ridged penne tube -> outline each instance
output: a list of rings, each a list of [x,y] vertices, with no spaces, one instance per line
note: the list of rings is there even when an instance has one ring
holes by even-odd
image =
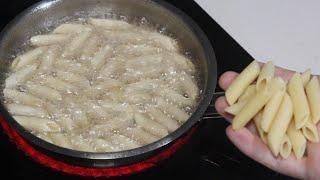
[[[315,143],[319,142],[319,136],[317,128],[317,126],[309,119],[306,123],[302,128],[302,132],[303,134],[306,138],[308,140],[311,142]]]
[[[72,61],[64,59],[56,59],[58,60],[54,63],[54,67],[60,70],[66,70],[73,73],[82,74],[90,74],[89,71],[90,71],[88,67],[81,63],[76,63]]]
[[[45,52],[46,48],[44,47],[38,47],[38,48],[31,50],[24,54],[19,56],[13,61],[12,65],[12,69],[15,71],[16,71],[26,66],[27,65],[34,64],[43,53]]]
[[[5,81],[5,88],[13,88],[31,78],[35,73],[37,69],[37,65],[33,64],[35,65],[29,65],[18,71],[10,75]]]
[[[29,130],[39,132],[37,133],[46,132],[60,132],[61,130],[60,126],[55,122],[49,119],[35,117],[25,116],[13,116],[13,117],[18,123],[24,127]]]
[[[105,29],[112,30],[123,30],[133,28],[134,26],[124,21],[111,19],[103,19],[91,18],[87,21],[91,24],[95,26],[101,27]]]
[[[56,73],[56,74],[58,78],[67,82],[69,82],[76,85],[80,85],[82,87],[90,87],[90,83],[88,79],[85,77],[78,74],[77,74],[70,72],[58,70]]]
[[[278,111],[274,119],[267,136],[269,148],[270,148],[274,156],[278,156],[280,149],[282,138],[284,137],[289,125],[293,115],[293,105],[290,96],[286,93],[284,96]]]
[[[301,79],[304,87],[307,85],[311,77],[311,69],[309,69],[307,70],[301,74]]]
[[[186,122],[189,118],[189,114],[183,110],[174,105],[171,104],[166,102],[166,101],[160,98],[156,98],[156,101],[159,108],[166,113],[170,115],[175,119],[180,122]]]
[[[25,85],[29,93],[40,98],[47,99],[51,101],[62,100],[62,96],[59,91],[56,90],[49,87],[40,85],[33,83],[28,83]]]
[[[307,98],[308,100],[311,113],[311,118],[313,122],[314,123],[316,124],[320,119],[320,86],[318,78],[315,75],[307,84],[305,87]]]
[[[72,130],[76,128],[76,125],[74,121],[70,117],[64,116],[60,116],[62,117],[57,118],[56,122],[66,131],[68,132],[72,132]]]
[[[292,145],[290,140],[288,136],[287,135],[286,133],[282,139],[280,147],[280,152],[279,150],[280,155],[283,159],[287,159],[290,155],[292,151]]]
[[[261,124],[261,128],[262,128],[264,132],[268,132],[275,117],[281,104],[283,97],[286,92],[286,83],[281,78],[280,82],[281,82],[279,89],[273,94],[271,98],[266,105],[263,111],[262,115]]]
[[[242,95],[239,97],[238,102],[244,101],[247,100],[255,95],[256,91],[256,85],[253,84],[253,85],[248,86]]]
[[[41,61],[39,69],[45,72],[50,72],[50,70],[51,70],[54,63],[54,62],[59,54],[58,55],[59,51],[60,51],[58,46],[51,46],[43,56],[42,60]]]
[[[100,49],[91,60],[91,64],[94,69],[98,69],[99,68],[106,62],[106,58],[110,57],[112,55],[112,51],[113,51],[110,45],[106,45]]]
[[[263,90],[271,80],[274,76],[275,68],[272,62],[270,61],[263,65],[263,66],[257,80],[256,87],[258,91],[261,90]]]
[[[93,145],[92,147],[88,139],[84,139],[82,136],[76,135],[75,136],[71,136],[70,140],[73,147],[77,149],[78,150],[86,152],[94,152],[94,150]]]
[[[77,53],[77,51],[81,49],[81,48],[85,43],[89,37],[91,33],[90,31],[86,31],[82,32],[78,35],[73,38],[69,44],[67,44],[63,53],[63,56],[66,57],[71,56]]]
[[[141,143],[142,144],[149,144],[154,142],[158,140],[158,138],[150,133],[149,133],[145,131],[142,128],[136,127],[132,128],[128,128],[120,131],[121,134],[129,138]]]
[[[46,46],[55,44],[60,43],[61,43],[68,40],[69,36],[68,35],[58,34],[50,34],[46,35],[38,35],[31,37],[30,41],[32,45],[39,46]]]
[[[72,147],[70,139],[65,135],[60,133],[52,133],[51,132],[50,137],[53,142],[53,143],[57,145],[65,148],[71,149],[74,147]]]
[[[146,108],[147,111],[152,118],[159,123],[164,126],[171,132],[175,131],[179,126],[178,122],[169,117],[160,110],[154,107],[153,107],[149,106],[151,107]]]
[[[267,144],[267,133],[266,133],[262,130],[261,126],[262,112],[259,112],[253,119],[257,130],[259,135],[259,136],[264,143]]]
[[[153,54],[158,53],[163,51],[163,49],[143,43],[141,44],[137,44],[133,46],[125,44],[120,46],[116,48],[116,52],[119,53],[127,55],[136,56],[140,56],[148,54]]]
[[[234,118],[232,124],[233,129],[235,130],[243,128],[261,109],[265,106],[276,90],[278,90],[281,83],[280,84],[281,80],[280,78],[274,78],[271,83],[267,86],[266,90],[263,90],[256,93],[248,102],[243,108]]]
[[[103,136],[115,130],[119,130],[128,128],[129,127],[134,125],[134,121],[132,116],[132,118],[128,117],[124,117],[123,119],[121,118],[117,118],[109,120],[103,124],[99,124],[95,125],[90,129],[95,132],[96,132],[98,136]]]
[[[111,117],[111,115],[101,106],[92,102],[89,102],[85,104],[85,107],[88,114],[91,118],[95,118],[99,119],[100,118],[107,119]]]
[[[42,100],[39,98],[24,92],[21,92],[16,90],[10,89],[4,89],[3,93],[5,98],[8,98],[18,103],[21,103],[26,105],[35,106],[42,106],[44,104],[43,100]]]
[[[98,152],[113,152],[120,151],[121,149],[117,147],[108,141],[104,139],[99,138],[97,139],[93,139],[91,142],[94,149]]]
[[[148,93],[141,93],[135,94],[137,93],[131,93],[133,94],[129,94],[125,97],[128,102],[134,104],[141,104],[150,102],[152,99],[152,95]]]
[[[162,138],[163,137],[169,134],[166,128],[160,124],[155,121],[152,120],[146,116],[140,113],[136,113],[134,116],[135,121],[139,127],[140,127],[150,133],[157,136]]]
[[[25,105],[17,104],[7,104],[6,106],[9,112],[14,115],[25,116],[31,116],[43,118],[48,117],[48,116],[47,112],[43,109],[38,107],[33,107]]]
[[[102,77],[112,78],[112,77],[116,76],[116,73],[122,72],[123,67],[123,63],[119,60],[114,60],[116,61],[107,62],[103,68],[101,70],[99,76]]]
[[[188,97],[189,98],[193,99],[193,100],[197,98],[199,94],[199,89],[197,85],[191,77],[192,76],[188,75],[184,74],[186,75],[182,75],[180,79],[180,85],[182,89]]]
[[[230,105],[234,104],[245,90],[258,76],[260,72],[260,68],[259,64],[255,61],[254,60],[251,64],[246,67],[232,83],[226,91],[225,94],[228,104]]]
[[[294,126],[294,121],[292,120],[287,131],[287,134],[290,140],[292,145],[293,151],[297,159],[301,159],[305,153],[307,144],[307,140],[306,139],[299,128],[297,131],[295,124]]]
[[[58,78],[50,77],[46,77],[44,81],[45,85],[46,85],[59,91],[61,91],[67,93],[75,93],[77,92],[77,88],[71,84],[64,81]]]
[[[81,24],[74,24],[67,23],[63,24],[59,26],[55,29],[54,29],[53,33],[62,34],[70,34],[74,33],[72,34],[78,33],[84,31],[90,31],[91,29],[91,28],[85,25]]]
[[[173,52],[171,53],[164,53],[163,58],[164,58],[168,61],[169,65],[171,62],[174,63],[177,69],[180,69],[191,74],[194,74],[196,70],[194,65],[190,59],[188,59],[184,56],[178,53]]]
[[[167,99],[171,102],[175,103],[176,104],[180,107],[190,106],[191,105],[194,103],[194,100],[189,98],[187,98],[175,91],[171,89],[167,88],[165,88],[165,89],[157,91],[158,94],[166,99]]]
[[[125,136],[119,134],[115,134],[109,137],[108,138],[112,144],[116,145],[117,146],[122,150],[134,149],[135,148],[140,147],[140,144],[132,139],[129,138]]]
[[[179,50],[178,46],[177,41],[170,37],[163,34],[162,34],[155,32],[149,32],[148,34],[147,32],[148,39],[153,41],[160,47],[166,49],[170,51],[173,51],[178,52]]]
[[[93,36],[89,38],[87,43],[86,43],[84,48],[83,49],[81,55],[81,59],[88,59],[88,58],[93,56],[95,54],[99,47],[101,43],[99,37],[97,36]]]
[[[295,121],[296,129],[300,129],[301,128],[305,125],[307,121],[310,117],[311,116],[308,102],[307,97],[305,93],[301,76],[299,73],[295,73],[288,83],[288,92],[291,97],[293,104],[294,119]]]
[[[245,101],[241,101],[236,103],[232,105],[227,107],[227,108],[224,109],[224,111],[230,114],[235,116],[236,115],[243,109],[248,102],[247,100],[243,100]]]

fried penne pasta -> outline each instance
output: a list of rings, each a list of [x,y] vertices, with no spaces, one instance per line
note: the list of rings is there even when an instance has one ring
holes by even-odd
[[[224,111],[230,114],[235,116],[236,115],[243,109],[248,102],[247,100],[242,100],[244,101],[240,101],[230,106],[227,107],[227,109],[226,107]]]
[[[311,142],[315,143],[319,142],[319,138],[318,131],[316,126],[311,120],[310,118],[302,128],[302,132],[303,134],[306,138],[308,140]]]
[[[58,46],[51,46],[47,51],[45,55],[44,55],[40,64],[40,65],[39,69],[44,72],[50,72],[50,68],[51,70],[53,65],[57,57],[60,50]]]
[[[70,138],[71,143],[74,148],[76,148],[81,151],[88,152],[93,152],[95,151],[93,147],[93,145],[92,147],[90,143],[89,140],[90,139],[86,139],[81,136],[75,135]]]
[[[261,125],[262,116],[262,112],[259,112],[253,119],[257,130],[259,135],[259,136],[264,143],[267,144],[267,133],[262,130]]]
[[[44,81],[45,84],[50,87],[59,91],[61,91],[67,93],[75,93],[77,92],[77,88],[69,83],[66,82],[58,78],[51,77],[47,77]]]
[[[294,117],[296,128],[296,129],[300,129],[301,128],[305,125],[307,121],[310,117],[310,110],[306,94],[305,93],[301,76],[299,73],[295,73],[288,83],[288,92],[291,97],[293,103],[294,113]]]
[[[50,137],[53,142],[53,143],[57,145],[65,148],[71,149],[74,147],[72,147],[70,139],[65,135],[60,133],[52,133],[51,132]]]
[[[37,66],[35,65],[28,65],[22,69],[10,75],[5,81],[5,88],[13,88],[29,79],[34,75],[37,69]]]
[[[140,127],[150,133],[154,135],[159,137],[163,137],[169,134],[166,128],[160,124],[155,121],[152,120],[145,115],[140,113],[136,113],[134,116],[135,121],[139,127]]]
[[[170,115],[175,119],[180,122],[186,122],[189,118],[189,114],[183,110],[177,107],[176,106],[166,102],[166,101],[160,98],[156,98],[156,101],[159,108],[164,112]]]
[[[152,107],[147,107],[146,109],[150,116],[156,121],[167,128],[170,131],[168,132],[172,132],[176,130],[179,126],[178,122],[174,120],[165,114],[160,110],[156,108]]]
[[[305,153],[307,142],[306,138],[304,136],[301,131],[302,130],[297,130],[295,124],[294,126],[295,121],[292,120],[287,131],[287,134],[290,140],[292,145],[293,151],[297,159],[301,159]]]
[[[92,145],[96,152],[112,152],[118,151],[122,150],[108,141],[104,139],[100,138],[96,139],[94,139],[91,141]]]
[[[311,77],[311,69],[307,69],[306,71],[301,74],[301,79],[304,87],[306,87],[306,86],[308,83]]]
[[[12,100],[17,103],[21,103],[26,105],[35,106],[41,106],[45,103],[41,99],[32,95],[26,93],[11,89],[4,89],[3,93],[5,98],[8,98]]]
[[[273,121],[267,136],[268,144],[274,156],[278,156],[280,150],[281,144],[281,142],[287,130],[293,115],[293,105],[290,96],[286,93],[285,93],[278,111]]]
[[[147,32],[148,39],[149,39],[155,42],[155,44],[162,48],[167,49],[169,51],[171,51],[178,52],[179,50],[178,46],[177,41],[170,37],[163,34],[158,33],[154,32],[149,32],[148,34]]]
[[[183,91],[188,97],[189,98],[193,99],[194,100],[198,97],[199,93],[199,89],[195,82],[194,81],[191,77],[192,76],[186,75],[182,75],[180,79],[180,85]]]
[[[120,131],[121,134],[142,144],[147,144],[152,143],[158,140],[158,138],[150,133],[149,133],[145,131],[142,128],[136,127],[132,128],[128,128]]]
[[[60,43],[61,43],[68,40],[69,38],[69,36],[68,35],[58,34],[49,34],[47,35],[39,35],[31,37],[30,41],[32,45],[37,46],[46,46],[55,44]]]
[[[140,144],[132,139],[129,138],[125,136],[119,134],[115,134],[109,137],[108,138],[112,144],[116,145],[117,146],[122,150],[132,149],[136,148],[140,146]]]
[[[258,91],[261,90],[263,90],[271,80],[274,76],[275,68],[272,62],[270,61],[263,65],[263,66],[257,80],[256,87]]]
[[[106,45],[100,49],[91,60],[91,64],[94,69],[98,69],[99,68],[106,62],[106,58],[110,57],[112,55],[112,51],[113,51],[111,47],[108,45]]]
[[[87,21],[91,24],[95,26],[101,27],[105,29],[112,30],[124,30],[129,29],[135,27],[130,24],[126,22],[121,20],[107,19],[106,19],[91,18]]]
[[[34,64],[43,53],[45,52],[46,48],[44,47],[38,47],[38,48],[31,50],[26,53],[15,58],[12,64],[12,69],[15,71],[19,70],[28,65]]]
[[[239,97],[238,102],[239,102],[247,100],[255,95],[256,91],[256,85],[251,85],[247,87],[247,88],[241,96]]]
[[[305,87],[307,98],[308,100],[311,113],[311,116],[312,122],[316,124],[320,119],[320,86],[318,78],[315,75],[307,84]]]
[[[282,139],[280,147],[280,152],[279,150],[280,155],[283,159],[287,159],[290,155],[292,151],[292,145],[290,140],[288,136],[287,135],[286,133]]]
[[[76,85],[80,85],[82,87],[86,88],[90,86],[90,84],[89,80],[85,77],[78,74],[77,74],[70,72],[58,70],[57,72],[56,70],[56,75],[58,78],[67,82],[69,82]]]
[[[93,57],[97,50],[98,50],[101,43],[101,41],[98,36],[94,36],[90,38],[89,37],[88,41],[85,45],[85,46],[82,51],[81,55],[81,59],[87,59]]]
[[[6,106],[9,112],[14,115],[29,116],[33,116],[43,118],[48,117],[48,116],[47,112],[43,109],[38,107],[33,107],[25,105],[17,104],[7,104]]]
[[[59,125],[55,122],[49,119],[35,117],[27,116],[13,116],[14,119],[21,125],[27,129],[31,131],[42,132],[60,132],[61,129]]]
[[[269,132],[272,122],[274,119],[277,113],[281,103],[284,95],[286,92],[286,83],[283,81],[281,81],[279,89],[276,91],[266,105],[263,111],[262,115],[261,124],[261,128],[262,128],[264,132]]]
[[[258,76],[260,72],[260,68],[259,64],[255,61],[254,60],[251,64],[246,67],[232,83],[226,91],[225,94],[228,104],[230,105],[234,104],[245,90]]]
[[[91,28],[85,25],[81,24],[74,24],[67,23],[63,24],[59,26],[55,29],[54,29],[53,33],[62,34],[73,34],[78,33],[84,31],[90,31],[91,29]]]
[[[29,93],[40,98],[47,99],[51,101],[62,100],[62,95],[56,90],[46,86],[38,85],[34,83],[28,83],[25,85]]]
[[[159,95],[178,105],[179,107],[183,107],[192,105],[194,102],[195,101],[190,98],[187,98],[180,94],[178,92],[168,88],[165,89],[157,91]]]
[[[83,31],[78,35],[73,38],[69,44],[67,44],[63,53],[64,58],[65,57],[68,57],[73,55],[77,53],[85,43],[89,37],[91,33],[91,31]]]

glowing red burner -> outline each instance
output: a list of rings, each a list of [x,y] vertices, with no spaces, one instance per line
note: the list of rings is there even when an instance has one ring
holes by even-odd
[[[156,165],[160,161],[164,160],[170,156],[174,153],[183,145],[190,139],[196,128],[196,127],[192,128],[186,135],[179,139],[166,149],[158,154],[150,158],[139,163],[134,164],[126,166],[107,168],[90,168],[72,165],[59,161],[44,154],[34,148],[27,142],[13,129],[9,125],[1,115],[0,118],[0,122],[4,131],[9,137],[17,146],[17,147],[25,152],[25,153],[36,161],[43,165],[51,168],[58,171],[70,174],[82,176],[99,177],[111,177],[128,175],[134,173],[140,172],[144,170],[148,169]]]

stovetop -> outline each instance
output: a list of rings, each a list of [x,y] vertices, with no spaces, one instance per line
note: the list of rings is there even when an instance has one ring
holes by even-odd
[[[192,138],[186,145],[170,158],[161,163],[155,168],[127,177],[123,177],[119,179],[166,179],[170,178],[185,179],[229,179],[233,178],[242,179],[290,179],[268,169],[250,159],[237,150],[230,142],[225,135],[225,129],[229,124],[222,119],[207,118],[202,120],[197,131]],[[197,5],[194,1],[188,0],[183,1],[179,0],[166,0],[192,17],[205,32],[210,40],[216,53],[219,75],[226,71],[230,70],[239,71],[247,65],[253,58],[227,34],[218,24]],[[9,141],[7,136],[0,130],[0,150],[2,154],[0,159],[1,175],[4,177],[27,179],[27,178],[36,179],[80,179],[78,177],[62,174],[42,166],[25,156],[25,154],[17,149],[15,145]],[[38,1],[36,0],[30,0],[26,1],[16,0],[4,0],[0,2],[0,28],[2,28],[19,12]],[[213,105],[208,110],[208,114],[213,113]],[[218,86],[216,92],[222,91]]]

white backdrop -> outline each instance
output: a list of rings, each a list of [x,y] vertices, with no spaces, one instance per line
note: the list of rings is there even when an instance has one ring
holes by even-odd
[[[299,71],[303,71],[307,68],[311,68],[314,74],[320,74],[320,1],[318,0],[264,0],[196,0],[196,2],[206,10],[234,39],[256,59],[264,62],[270,60],[274,61],[276,65]]]

